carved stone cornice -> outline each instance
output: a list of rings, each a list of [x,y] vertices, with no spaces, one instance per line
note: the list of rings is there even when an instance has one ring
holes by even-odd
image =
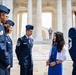
[[[14,3],[14,8],[18,8],[19,6],[23,7],[27,7],[27,4],[25,3],[18,3],[20,4]]]
[[[19,4],[14,4],[14,8],[20,7],[19,6]]]
[[[42,5],[43,7],[47,7],[54,6],[55,8],[56,4],[55,3],[51,3],[47,2],[48,3],[43,3]]]
[[[76,6],[76,2],[73,2],[72,5],[75,6]]]

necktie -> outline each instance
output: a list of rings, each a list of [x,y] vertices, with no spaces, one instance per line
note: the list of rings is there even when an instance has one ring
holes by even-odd
[[[28,41],[30,45],[30,38],[28,38]]]

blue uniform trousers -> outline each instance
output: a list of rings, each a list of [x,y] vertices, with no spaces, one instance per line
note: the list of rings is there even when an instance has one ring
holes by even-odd
[[[72,75],[76,75],[76,64],[73,64],[73,68]]]
[[[0,75],[5,75],[5,68],[1,62],[0,63]]]
[[[10,75],[10,69],[6,70],[5,71],[5,75]]]
[[[23,66],[25,65],[20,65],[20,75],[33,75],[33,65],[27,65]]]
[[[2,69],[0,66],[0,75],[5,75],[5,69]]]

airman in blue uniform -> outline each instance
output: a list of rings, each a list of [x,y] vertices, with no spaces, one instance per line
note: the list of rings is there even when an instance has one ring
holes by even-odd
[[[69,48],[69,52],[72,60],[73,62],[73,68],[72,75],[76,75],[76,27],[71,27],[69,30],[68,34],[69,40],[68,38],[69,45],[68,43],[69,47],[67,48]]]
[[[6,42],[5,31],[3,25],[6,21],[8,19],[8,15],[10,11],[10,9],[9,9],[5,6],[4,5],[0,5],[0,75],[5,75],[5,70],[10,68],[9,59],[8,52],[7,54],[6,47]]]
[[[20,75],[33,75],[33,66],[32,53],[33,41],[32,37],[31,39],[30,37],[32,34],[34,26],[30,25],[26,25],[26,35],[25,35],[22,37],[18,39],[16,47],[16,53],[20,66]]]
[[[5,30],[6,34],[6,49],[8,53],[9,57],[10,67],[9,69],[6,70],[6,75],[10,75],[10,69],[12,66],[13,68],[13,44],[11,39],[9,35],[12,31],[14,24],[14,22],[10,20],[7,20],[5,24],[4,25]]]

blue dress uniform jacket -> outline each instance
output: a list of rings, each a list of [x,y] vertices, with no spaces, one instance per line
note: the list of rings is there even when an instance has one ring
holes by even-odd
[[[11,68],[13,65],[13,49],[12,51],[13,47],[13,44],[11,39],[7,34],[6,36],[6,48],[8,53],[10,66]]]
[[[5,69],[9,64],[9,59],[8,54],[6,50],[6,40],[4,28],[2,24],[0,24],[0,75],[5,75]]]
[[[12,45],[13,46],[11,38],[10,39],[9,35],[6,34],[6,49],[8,53],[10,66],[11,68],[13,65],[13,50],[11,49],[13,49]],[[10,69],[9,69],[7,70],[6,71],[6,75],[10,75]]]
[[[72,28],[70,28],[69,31],[68,35],[69,37],[69,52],[71,57],[73,61],[73,68],[72,75],[76,75],[76,27]]]
[[[21,70],[21,74],[19,75],[33,75],[33,67],[32,54],[33,40],[34,39],[30,38],[28,39],[24,34],[24,36],[18,39],[16,49],[16,54],[19,61],[19,63],[21,67],[20,66]]]
[[[68,35],[69,39],[68,43],[69,41],[69,52],[71,57],[73,61],[76,61],[76,28],[70,28],[69,31]]]

